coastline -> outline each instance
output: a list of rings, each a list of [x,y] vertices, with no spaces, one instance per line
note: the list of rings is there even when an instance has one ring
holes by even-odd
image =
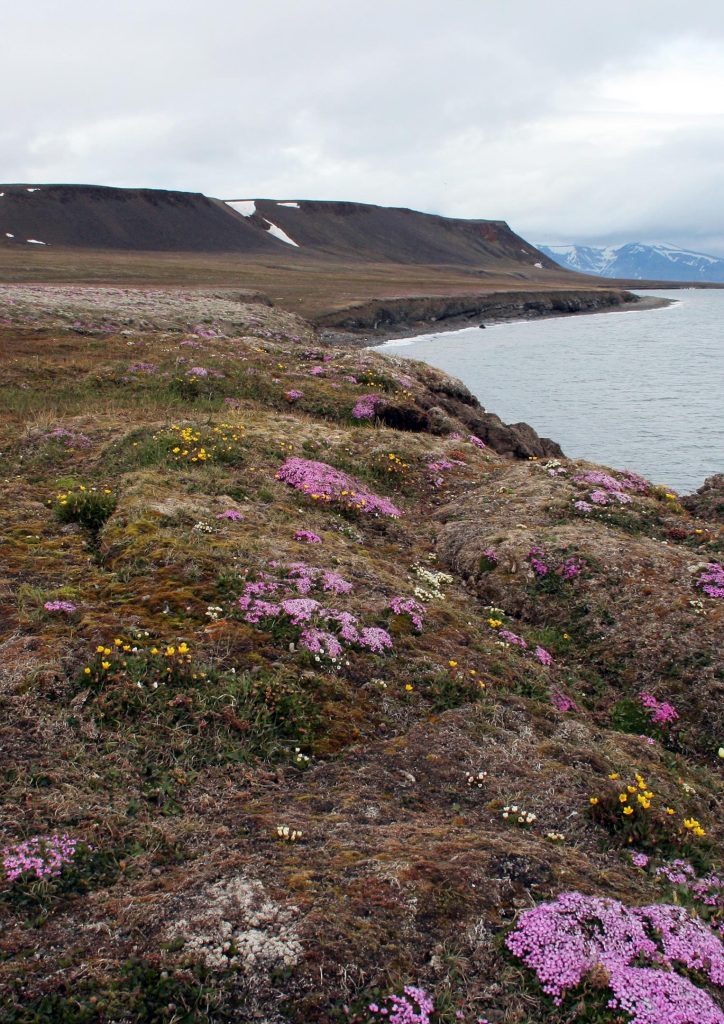
[[[677,301],[656,296],[637,296],[630,292],[613,290],[586,292],[499,292],[476,297],[399,299],[360,305],[321,318],[315,323],[320,332],[320,340],[328,344],[355,347],[373,347],[387,342],[426,335],[454,332],[475,327],[483,328],[497,324],[552,318],[635,311],[639,312],[672,306]]]

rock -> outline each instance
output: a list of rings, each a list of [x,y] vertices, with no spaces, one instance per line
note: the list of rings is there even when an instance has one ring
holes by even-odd
[[[694,494],[681,497],[680,504],[690,512],[699,517],[720,522],[724,522],[724,473],[718,473],[706,479],[703,484]]]

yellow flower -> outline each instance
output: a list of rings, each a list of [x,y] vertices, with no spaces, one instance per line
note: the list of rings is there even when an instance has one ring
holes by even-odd
[[[589,798],[589,803],[594,806],[599,803],[599,798],[598,798],[594,796]]]
[[[110,667],[111,663],[107,661],[103,661],[101,664],[103,669],[106,670]]]
[[[570,635],[567,633],[563,633],[563,639],[566,640],[570,640]]]
[[[633,809],[631,806],[627,806],[623,808],[623,812],[625,815],[629,815],[633,814]]]
[[[105,649],[103,645],[101,645],[96,648],[96,653],[103,654]]]
[[[620,779],[619,778],[619,773],[615,772],[613,772],[608,775],[609,779],[614,780]]]
[[[122,648],[124,652],[130,652],[131,650],[131,646],[128,644],[122,646],[124,647]]]
[[[184,654],[188,653],[189,649],[188,645],[184,642],[183,642],[179,645],[178,649],[178,653],[180,654]]]
[[[630,785],[628,786],[627,787],[627,791],[631,794],[633,794],[637,792],[636,787]]]
[[[158,655],[159,653],[159,649],[156,647],[152,647],[151,650],[151,654],[154,655]]]
[[[673,815],[675,814],[675,810],[671,807],[667,807],[665,810],[667,815]]]
[[[413,686],[409,683],[405,685],[405,691],[410,692],[414,691],[413,690]]]
[[[502,624],[502,620],[497,619],[493,618],[488,618],[487,622],[490,627],[495,629],[499,628]]]
[[[104,647],[103,650],[103,654],[107,656],[111,655],[111,649],[108,647]]]
[[[644,809],[648,809],[650,806],[650,800],[647,800],[643,795],[639,794],[637,797],[638,802]]]
[[[166,656],[170,657],[174,655],[175,653],[175,647],[171,646],[167,646],[164,652]]]
[[[619,801],[622,803],[626,803],[628,799],[628,798],[627,794],[623,792],[619,794]]]
[[[122,640],[118,638],[117,638],[115,639],[114,640],[114,645],[118,647],[122,645]]]
[[[85,667],[87,668],[84,668],[84,674],[91,674],[91,670],[89,667]]]
[[[453,668],[457,667],[458,663],[456,660],[449,660],[448,663],[449,667]]]

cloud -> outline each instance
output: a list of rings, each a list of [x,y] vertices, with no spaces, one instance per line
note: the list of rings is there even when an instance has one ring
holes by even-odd
[[[665,237],[684,244],[709,238],[721,250],[723,200],[718,193],[724,156],[724,11],[718,0],[701,0],[681,17],[680,0],[610,0],[606,8],[564,0],[485,0],[365,0],[266,0],[208,0],[204,5],[150,0],[108,7],[84,0],[40,1],[4,12],[0,87],[8,98],[0,136],[6,180],[87,182],[187,189],[224,197],[269,196],[346,199],[414,207],[456,216],[503,218],[524,235],[543,241],[627,240]]]

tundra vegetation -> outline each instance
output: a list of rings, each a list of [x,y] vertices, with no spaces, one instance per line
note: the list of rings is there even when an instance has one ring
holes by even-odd
[[[264,305],[203,302],[191,292],[49,289],[40,315],[26,290],[5,289],[0,317],[0,446],[3,474],[0,562],[1,825],[0,892],[1,1024],[264,1021],[279,1024],[484,1024],[721,1024],[724,975],[721,866],[722,636],[724,581],[720,523],[687,512],[676,494],[628,472],[569,461],[528,429],[508,428],[479,407],[459,382],[421,364],[322,345],[307,322]]]

